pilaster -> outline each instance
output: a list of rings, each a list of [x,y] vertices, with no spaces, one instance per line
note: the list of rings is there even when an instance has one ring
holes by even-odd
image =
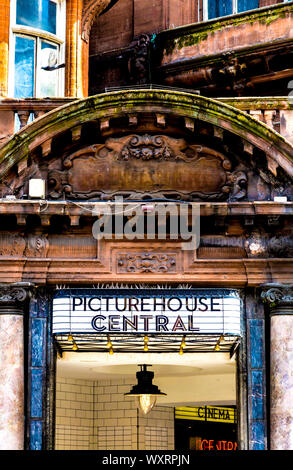
[[[262,300],[268,305],[270,317],[270,448],[273,450],[293,450],[293,411],[292,407],[293,399],[293,341],[292,337],[293,325],[293,285],[271,284],[263,285]]]
[[[16,284],[0,284],[0,450],[22,450],[24,447],[24,316],[26,303],[29,298],[32,284],[28,283],[20,283]]]

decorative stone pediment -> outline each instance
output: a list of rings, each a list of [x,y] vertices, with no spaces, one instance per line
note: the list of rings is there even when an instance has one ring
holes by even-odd
[[[49,197],[55,199],[62,198],[65,193],[67,199],[87,199],[99,197],[111,198],[117,195],[123,195],[128,198],[133,198],[147,194],[151,197],[162,198],[174,197],[178,199],[207,200],[225,200],[232,195],[235,199],[244,197],[246,193],[245,186],[247,178],[244,172],[234,171],[231,161],[221,153],[204,146],[193,144],[188,144],[185,139],[176,139],[169,136],[145,134],[141,135],[135,134],[116,138],[108,138],[104,144],[92,145],[72,154],[63,160],[63,170],[53,170],[49,172],[48,179]]]
[[[3,199],[8,195],[20,199],[28,198],[28,182],[32,177],[46,180],[46,198],[50,200],[110,200],[120,195],[127,199],[165,199],[193,201],[273,201],[276,196],[284,196],[290,201],[293,197],[293,146],[276,132],[250,116],[232,107],[201,96],[170,90],[129,90],[102,94],[66,105],[36,120],[18,133],[0,148],[0,191]]]

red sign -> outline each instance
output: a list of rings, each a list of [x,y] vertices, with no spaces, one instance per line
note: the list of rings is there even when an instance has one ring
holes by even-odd
[[[228,441],[220,440],[222,441],[209,440],[203,439],[201,443],[201,450],[207,450],[211,451],[214,450],[218,451],[233,450],[237,450],[237,442],[232,441]]]

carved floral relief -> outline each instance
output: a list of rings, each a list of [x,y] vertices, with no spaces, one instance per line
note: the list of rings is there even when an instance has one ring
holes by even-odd
[[[185,139],[178,139],[162,135],[130,135],[114,138],[108,138],[104,144],[98,144],[87,147],[66,157],[63,162],[63,170],[49,170],[48,179],[49,194],[50,198],[57,199],[65,197],[69,199],[114,198],[117,194],[129,199],[140,198],[147,195],[153,198],[188,200],[208,200],[215,201],[227,200],[230,195],[235,199],[243,198],[246,194],[246,188],[247,178],[245,172],[233,171],[231,161],[224,155],[210,148],[194,144],[188,144]]]
[[[7,257],[21,257],[23,254],[26,246],[26,242],[24,238],[19,234],[18,233],[2,232],[0,236],[0,256]]]
[[[47,239],[47,235],[41,234],[28,234],[26,237],[19,233],[2,232],[0,235],[0,256],[7,257],[27,257],[32,258],[34,257],[43,258],[47,256],[48,249],[49,247],[49,243]]]
[[[176,253],[157,253],[151,252],[149,253],[145,253],[121,254],[118,256],[117,263],[118,272],[121,273],[176,273]]]

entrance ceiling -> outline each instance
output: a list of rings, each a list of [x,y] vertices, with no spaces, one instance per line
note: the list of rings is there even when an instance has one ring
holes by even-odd
[[[73,344],[77,346],[77,352],[83,353],[88,352],[108,352],[107,342],[109,337],[111,341],[114,353],[140,353],[144,352],[144,335],[138,334],[116,334],[108,336],[104,334],[94,334],[96,333],[86,334],[73,334],[73,341],[68,339],[68,334],[55,334],[55,340],[61,354],[65,352],[73,351]],[[232,355],[239,343],[239,337],[231,335],[220,336],[216,335],[190,334],[185,336],[185,342],[184,353],[213,352],[228,352]],[[161,335],[157,334],[155,335],[148,335],[148,351],[155,353],[179,353],[183,337],[182,335],[168,334]]]
[[[223,405],[236,405],[236,357],[230,358],[230,354],[222,352],[216,354],[212,353],[186,353],[182,356],[176,353],[141,353],[115,354],[111,356],[107,353],[86,353],[80,354],[73,352],[65,352],[62,358],[57,359],[57,384],[59,376],[70,379],[81,379],[94,381],[101,384],[117,383],[128,384],[129,390],[135,382],[135,374],[139,368],[138,364],[146,363],[152,365],[149,369],[154,372],[154,382],[160,389],[165,391],[168,395],[158,399],[159,406],[194,406],[202,404]]]

